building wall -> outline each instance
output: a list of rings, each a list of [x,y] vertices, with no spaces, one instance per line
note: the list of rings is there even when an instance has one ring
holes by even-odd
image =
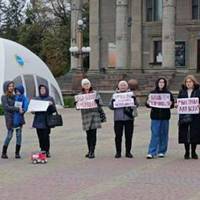
[[[189,69],[196,70],[197,66],[197,40],[200,39],[200,20],[192,20],[192,0],[176,0],[176,41],[181,41],[185,42],[185,66],[177,66],[176,69],[181,70],[185,70]],[[116,0],[100,0],[100,67],[108,68],[108,43],[115,43],[115,30],[116,22],[115,24],[116,8]],[[146,22],[146,9],[145,0],[142,1],[143,6],[143,10],[142,17],[143,21],[142,24],[142,68],[145,70],[157,69],[161,69],[161,65],[153,65],[153,40],[161,40],[162,36],[162,22]],[[132,8],[132,14],[130,9],[127,17],[132,17],[132,30],[134,30],[134,25],[133,20],[135,17]],[[132,65],[131,58],[131,54],[127,58],[130,68],[134,69]],[[129,50],[132,44],[131,43],[131,37],[129,37]],[[139,0],[133,0],[129,2],[129,9],[131,6],[131,2]]]

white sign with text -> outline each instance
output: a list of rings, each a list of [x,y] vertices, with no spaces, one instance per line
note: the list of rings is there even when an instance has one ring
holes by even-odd
[[[117,93],[113,95],[113,99],[115,99],[114,104],[114,108],[130,107],[134,107],[135,106],[133,96],[133,92],[126,92],[122,93]]]
[[[170,94],[169,93],[165,93],[155,94],[151,93],[153,94],[150,94],[148,100],[149,100],[149,104],[151,107],[160,108],[170,108],[171,106]]]
[[[75,96],[76,106],[77,109],[84,109],[97,108],[97,105],[95,101],[96,97],[96,93],[91,93],[87,94],[83,94],[77,95]]]
[[[178,108],[177,109],[178,114],[198,114],[199,112],[199,98],[181,98],[177,99]]]

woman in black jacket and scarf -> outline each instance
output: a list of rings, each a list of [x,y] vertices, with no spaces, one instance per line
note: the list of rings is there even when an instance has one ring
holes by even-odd
[[[190,115],[180,114],[179,117],[178,129],[178,133],[179,137],[178,138],[180,143],[184,144],[185,148],[185,153],[184,158],[189,160],[190,156],[190,146],[191,148],[191,157],[194,159],[198,159],[198,156],[196,152],[196,148],[197,144],[200,144],[200,114],[194,114]],[[182,89],[179,91],[178,98],[191,98],[196,97],[200,99],[200,91],[199,84],[196,79],[193,75],[187,75],[182,86]],[[187,118],[191,119],[186,122],[187,121],[183,119]]]
[[[155,85],[155,89],[149,93],[152,94],[169,94],[171,103],[170,108],[161,108],[153,107],[151,108],[149,104],[149,100],[147,101],[146,106],[151,109],[151,115],[150,113],[151,121],[151,140],[149,145],[147,159],[151,159],[158,155],[158,157],[163,158],[167,152],[168,144],[168,143],[169,121],[171,116],[170,109],[174,107],[174,99],[172,94],[167,88],[167,80],[164,78],[160,78],[156,81]]]
[[[46,152],[47,157],[50,157],[50,151],[49,153],[50,147],[50,136],[51,128],[48,127],[47,122],[47,115],[56,112],[56,109],[53,97],[49,96],[49,92],[48,87],[44,85],[40,85],[39,88],[39,96],[35,98],[35,100],[50,101],[49,106],[46,112],[35,112],[34,115],[35,113],[33,124],[33,128],[36,128],[37,133],[41,150]]]

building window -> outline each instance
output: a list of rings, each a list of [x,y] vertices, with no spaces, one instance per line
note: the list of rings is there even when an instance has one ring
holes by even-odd
[[[149,21],[161,21],[162,19],[162,0],[146,0],[146,20]]]
[[[24,75],[24,78],[26,90],[26,97],[27,95],[30,99],[36,96],[36,92],[35,83],[33,75]]]
[[[62,102],[59,94],[56,88],[51,84],[51,92],[52,96],[54,99],[56,104],[62,105]]]
[[[200,0],[192,0],[192,19],[199,19],[199,10]]]
[[[175,43],[175,62],[176,66],[185,66],[185,42],[181,41],[179,41]]]
[[[154,46],[154,52],[153,50],[154,54],[154,63],[159,64],[163,63],[162,62],[162,41],[160,40],[158,41],[154,41],[153,48]]]

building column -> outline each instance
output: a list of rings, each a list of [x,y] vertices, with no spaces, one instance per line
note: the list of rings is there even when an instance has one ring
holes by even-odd
[[[90,24],[90,28],[89,32],[90,36],[90,45],[91,49],[90,56],[90,66],[89,70],[99,70],[99,68],[100,60],[99,62],[100,56],[100,43],[99,39],[100,35],[99,31],[100,21],[100,15],[99,0],[91,0],[93,1],[89,1],[90,19],[89,17]]]
[[[126,69],[127,67],[128,52],[127,46],[128,48],[128,29],[127,25],[128,19],[128,0],[116,0],[116,46],[117,58],[117,62],[116,67],[119,69]]]
[[[131,7],[132,12],[131,19],[132,17],[131,35],[131,69],[142,69],[142,21],[143,17],[141,16],[143,15],[142,8],[143,10],[142,4],[142,0],[132,0],[132,4]]]
[[[162,51],[163,59],[162,64],[163,68],[175,69],[175,0],[163,0],[163,11],[162,30]]]
[[[73,46],[77,46],[77,48],[79,44],[78,43],[78,32],[77,30],[78,26],[77,22],[81,17],[82,19],[82,13],[81,9],[83,4],[82,0],[73,0],[73,2],[71,6],[71,47]],[[74,69],[78,69],[79,62],[78,59],[71,55],[71,67],[72,71]]]

